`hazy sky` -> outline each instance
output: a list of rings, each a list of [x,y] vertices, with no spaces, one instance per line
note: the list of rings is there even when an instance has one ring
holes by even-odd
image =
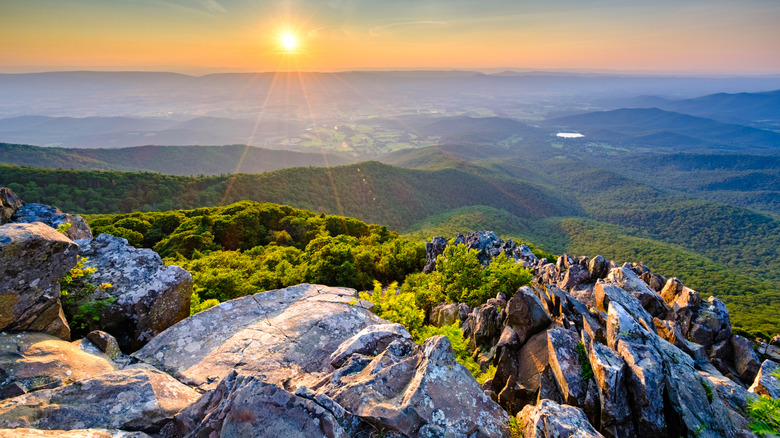
[[[361,69],[442,68],[492,69],[597,69],[732,73],[780,73],[780,0],[478,0],[287,0],[0,0],[0,72],[78,69],[164,70],[197,73],[217,71],[271,71],[279,69],[298,69],[322,71]],[[293,51],[284,49],[280,43],[283,32],[291,32],[299,46]]]

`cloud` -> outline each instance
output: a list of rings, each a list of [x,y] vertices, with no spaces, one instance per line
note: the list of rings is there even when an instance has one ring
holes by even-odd
[[[423,20],[421,21],[409,21],[393,23],[373,27],[369,29],[369,34],[373,37],[386,37],[390,36],[395,32],[403,28],[416,27],[421,27],[442,26],[448,23],[445,21],[439,21]]]

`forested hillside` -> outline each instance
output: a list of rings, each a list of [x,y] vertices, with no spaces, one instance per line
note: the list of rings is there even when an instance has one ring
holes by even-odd
[[[175,175],[219,175],[239,172],[248,173],[258,173],[290,167],[311,166],[344,165],[352,160],[342,155],[274,150],[242,145],[216,146],[145,146],[105,149],[81,149],[35,146],[0,143],[0,164],[56,169],[96,170],[139,171],[156,172]]]
[[[9,187],[25,199],[55,205],[64,210],[82,213],[115,213],[214,206],[244,200],[281,203],[318,212],[347,215],[371,222],[384,224],[396,230],[403,230],[417,220],[457,207],[473,205],[488,205],[506,210],[523,219],[577,214],[581,211],[575,203],[547,187],[516,179],[492,178],[452,168],[435,171],[402,169],[374,162],[367,162],[328,169],[320,168],[292,168],[256,175],[242,174],[227,176],[190,178],[147,173],[66,171],[0,166],[0,183]]]
[[[480,161],[473,151],[448,146],[405,155],[405,159],[422,165],[439,162],[438,170],[403,169],[374,162],[368,162],[333,168],[292,168],[256,175],[186,177],[144,173],[62,171],[0,166],[0,184],[9,186],[27,200],[53,204],[64,210],[85,213],[118,213],[138,211],[160,211],[222,205],[241,200],[280,203],[321,213],[342,215],[388,226],[392,231],[405,232],[417,242],[437,234],[448,235],[493,227],[500,235],[530,241],[547,254],[603,255],[618,261],[644,261],[664,275],[677,275],[704,294],[714,294],[741,310],[734,317],[735,327],[767,334],[780,331],[780,324],[772,321],[771,308],[779,306],[777,285],[780,278],[780,226],[775,218],[750,210],[706,201],[657,189],[605,170],[599,169],[570,158],[559,157],[533,164],[524,159]],[[585,222],[572,222],[564,218],[591,219]],[[583,223],[593,226],[574,226]]]

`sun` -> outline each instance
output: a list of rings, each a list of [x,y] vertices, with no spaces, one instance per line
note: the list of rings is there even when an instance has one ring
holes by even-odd
[[[286,51],[291,52],[295,50],[297,45],[297,41],[295,36],[290,33],[284,33],[281,38],[281,45]]]

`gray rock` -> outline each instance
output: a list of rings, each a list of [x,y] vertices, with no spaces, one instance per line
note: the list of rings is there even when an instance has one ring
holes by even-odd
[[[552,321],[550,317],[545,310],[540,299],[536,295],[531,288],[526,286],[520,288],[510,300],[508,301],[506,311],[507,318],[506,322],[518,335],[520,344],[524,343],[529,337],[548,327]]]
[[[156,432],[179,411],[198,399],[199,394],[162,372],[144,369],[130,369],[103,374],[99,376],[78,381],[73,384],[54,389],[41,390],[6,400],[0,401],[0,428],[32,428],[52,430],[65,430],[99,428],[152,432]]]
[[[579,408],[559,404],[551,400],[542,400],[537,406],[527,405],[517,416],[517,422],[522,425],[523,436],[527,438],[590,438],[603,437],[589,422],[584,412]]]
[[[90,293],[86,291],[71,293],[76,298],[65,309],[68,315],[76,314],[79,305],[103,299],[114,298],[114,302],[103,309],[97,321],[88,321],[88,331],[103,330],[114,336],[123,350],[134,351],[167,328],[189,316],[192,290],[192,275],[180,267],[164,265],[158,254],[149,249],[137,249],[127,244],[127,240],[103,233],[95,239],[79,241],[79,254],[86,258],[85,267],[97,269],[90,279],[93,284],[109,283],[113,286],[105,290],[97,289]]]
[[[691,322],[688,334],[688,338],[692,341],[702,345],[707,348],[713,344],[728,339],[732,334],[728,311],[724,303],[715,297],[710,297],[707,303],[701,303],[696,313],[695,319]]]
[[[351,289],[303,284],[282,289],[255,294],[226,302],[185,319],[154,338],[133,356],[175,376],[180,380],[203,389],[211,389],[234,369],[244,374],[263,375],[267,382],[292,390],[300,385],[310,386],[332,370],[331,355],[344,342],[368,326],[387,323],[370,312],[368,304],[355,298],[356,292]]]
[[[215,389],[204,394],[197,402],[182,410],[164,432],[169,437],[253,437],[266,436],[298,438],[320,437],[343,438],[354,436],[367,436],[370,426],[325,397],[316,397],[304,389],[298,395],[288,392],[276,385],[270,384],[255,376],[245,376],[231,371]]]
[[[597,310],[604,312],[608,312],[610,303],[614,302],[619,304],[625,310],[634,318],[638,321],[641,319],[646,327],[654,327],[653,318],[644,308],[639,300],[632,295],[615,284],[598,281],[594,289]]]
[[[121,350],[117,341],[113,336],[108,333],[99,330],[95,330],[87,334],[86,338],[95,345],[98,349],[109,357],[114,358],[122,354]]]
[[[501,314],[498,310],[497,304],[493,303],[486,303],[474,309],[469,317],[465,322],[468,326],[469,347],[473,350],[477,350],[486,345],[494,345],[499,339],[501,335],[503,319]],[[513,301],[510,299],[509,304]]]
[[[426,243],[426,264],[423,270],[426,273],[430,273],[434,271],[436,267],[436,259],[438,255],[443,254],[445,248],[447,244],[447,240],[442,237],[434,236],[431,241]]]
[[[593,342],[588,349],[590,363],[594,374],[594,378],[597,384],[600,404],[600,429],[607,438],[614,438],[636,436],[631,418],[631,412],[629,404],[629,395],[626,384],[628,370],[625,361],[613,350],[601,344]]]
[[[594,258],[590,260],[588,265],[588,269],[590,276],[590,280],[594,282],[607,276],[610,270],[609,263],[604,257],[599,255]]]
[[[442,303],[431,309],[430,320],[431,324],[437,327],[441,327],[446,325],[450,325],[456,322],[460,322],[460,309],[458,303]]]
[[[0,333],[0,368],[5,375],[0,383],[0,388],[18,387],[20,391],[16,393],[8,392],[7,395],[14,396],[41,389],[47,389],[70,384],[76,381],[113,371],[118,367],[111,360],[89,344],[85,344],[80,341],[67,342],[48,334],[32,332],[19,332],[17,333]]]
[[[567,270],[563,280],[559,284],[560,288],[569,291],[575,287],[579,285],[588,281],[590,277],[590,274],[587,269],[581,265],[571,265]]]
[[[91,230],[86,222],[81,216],[64,213],[57,208],[42,204],[32,203],[25,205],[17,210],[10,221],[20,223],[28,223],[41,222],[55,229],[66,223],[71,224],[65,234],[70,240],[86,239],[92,239],[92,235]]]
[[[656,291],[652,289],[643,281],[642,281],[632,269],[624,268],[618,268],[610,271],[607,279],[632,295],[640,301],[644,309],[648,311],[653,316],[661,319],[665,319],[667,313],[670,309],[661,296]]]
[[[5,187],[0,187],[0,225],[10,222],[13,215],[17,210],[23,206],[22,200],[11,190]]]
[[[70,339],[70,330],[61,308],[59,279],[76,265],[78,246],[65,236],[48,226],[39,222],[30,224],[8,224],[0,226],[0,330],[11,331],[25,330],[46,332],[64,339]]]
[[[427,430],[447,431],[447,436],[502,437],[507,436],[507,415],[482,389],[467,369],[456,361],[448,339],[443,336],[436,336],[426,340],[421,347],[412,343],[397,341],[390,345],[387,350],[371,360],[365,367],[350,374],[336,373],[315,391],[319,395],[326,395],[349,412],[384,429],[398,432],[406,436],[417,436],[418,431]]]
[[[365,328],[352,337],[343,342],[331,355],[331,365],[335,368],[339,368],[354,354],[359,354],[375,356],[386,349],[395,340],[412,342],[412,337],[401,324],[377,324]]]
[[[584,408],[587,391],[587,383],[582,376],[582,370],[577,349],[579,339],[575,332],[565,329],[557,328],[548,330],[548,350],[550,366],[555,376],[564,398],[565,403],[570,405]]]
[[[753,349],[750,341],[742,336],[735,335],[731,337],[731,344],[734,354],[733,358],[734,362],[734,366],[738,374],[739,379],[746,384],[752,383],[755,379],[761,367],[761,363],[757,355]]]

